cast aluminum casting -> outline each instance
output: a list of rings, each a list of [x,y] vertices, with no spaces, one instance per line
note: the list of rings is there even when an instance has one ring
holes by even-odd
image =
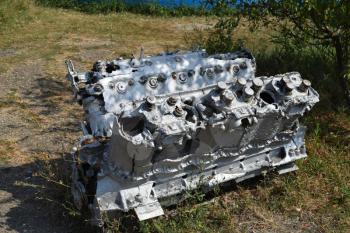
[[[89,207],[94,214],[94,221],[98,224],[102,224],[101,211],[127,211],[134,209],[140,221],[164,214],[161,205],[170,205],[172,199],[185,191],[205,186],[208,190],[215,185],[231,180],[238,182],[261,174],[267,171],[274,170],[283,173],[298,169],[293,162],[307,156],[304,141],[305,127],[299,124],[298,118],[311,109],[319,100],[318,94],[311,86],[310,81],[302,79],[299,73],[294,72],[268,77],[255,77],[256,66],[254,57],[247,51],[222,54],[209,55],[204,51],[166,53],[155,56],[144,56],[142,49],[140,58],[120,59],[109,61],[96,61],[91,71],[81,73],[76,71],[71,61],[66,61],[68,73],[77,101],[82,105],[87,119],[82,123],[83,135],[75,150],[74,156],[72,192],[77,208]]]

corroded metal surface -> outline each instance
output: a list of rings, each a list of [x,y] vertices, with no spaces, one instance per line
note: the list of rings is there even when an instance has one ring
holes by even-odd
[[[95,215],[95,220],[100,223],[100,212],[114,210],[127,211],[134,209],[140,220],[158,216],[164,213],[158,200],[164,205],[168,204],[167,199],[185,191],[202,186],[209,188],[217,184],[231,180],[240,181],[273,169],[282,173],[295,170],[294,160],[306,157],[304,141],[305,128],[299,124],[298,118],[310,110],[320,98],[308,80],[302,79],[299,73],[294,72],[268,77],[255,77],[255,60],[251,54],[245,51],[224,54],[209,55],[202,51],[178,53],[165,53],[157,56],[145,57],[142,51],[139,59],[118,59],[110,61],[99,61],[94,64],[92,71],[80,73],[76,72],[71,61],[67,61],[68,77],[72,84],[76,99],[84,107],[86,119],[82,124],[84,134],[77,146],[74,155],[72,192],[77,207],[89,206]]]

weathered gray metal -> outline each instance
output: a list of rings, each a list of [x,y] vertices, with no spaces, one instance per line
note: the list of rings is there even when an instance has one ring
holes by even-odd
[[[240,181],[273,169],[282,173],[295,170],[294,161],[306,157],[304,138],[305,128],[299,124],[298,118],[311,109],[319,100],[317,92],[310,87],[310,82],[301,78],[299,73],[294,72],[268,77],[255,77],[255,60],[251,54],[245,51],[225,54],[208,55],[205,51],[178,53],[166,53],[145,58],[142,51],[140,58],[118,59],[111,61],[99,61],[94,64],[92,71],[80,73],[75,71],[71,61],[67,61],[68,77],[72,84],[76,99],[82,104],[85,111],[86,121],[82,123],[84,135],[78,144],[74,155],[72,191],[76,205],[80,208],[85,205],[94,211],[96,223],[101,223],[100,212],[114,210],[127,211],[134,209],[140,220],[151,218],[164,213],[158,200],[164,200],[165,205],[168,198],[200,186],[212,187],[217,184],[231,180]]]

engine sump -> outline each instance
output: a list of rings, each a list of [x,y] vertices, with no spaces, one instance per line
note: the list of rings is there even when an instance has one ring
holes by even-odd
[[[307,156],[304,141],[305,127],[299,124],[298,118],[311,109],[319,100],[319,95],[311,86],[310,81],[301,78],[300,73],[294,72],[268,77],[255,77],[256,64],[253,56],[247,51],[222,54],[209,55],[204,51],[164,53],[156,56],[144,56],[142,49],[140,58],[124,59],[120,58],[110,61],[96,61],[91,71],[81,73],[76,72],[71,61],[66,61],[68,72],[67,78],[71,81],[76,99],[83,107],[86,119],[82,124],[83,135],[75,148],[74,157],[72,191],[75,203],[78,208],[88,207],[93,211],[95,224],[102,224],[101,212],[115,210],[125,212],[134,209],[139,219],[143,220],[162,215],[163,211],[158,200],[167,198],[201,186],[210,187],[230,180],[238,182],[273,169],[283,173],[296,170],[295,161]]]

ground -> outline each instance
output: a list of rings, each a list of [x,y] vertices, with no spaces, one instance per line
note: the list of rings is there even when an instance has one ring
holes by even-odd
[[[168,18],[150,17],[125,13],[121,14],[91,15],[65,10],[44,8],[36,6],[30,1],[16,0],[11,8],[1,11],[4,6],[0,4],[0,22],[0,104],[0,232],[94,232],[86,222],[86,217],[75,210],[69,193],[70,151],[76,141],[81,134],[79,123],[83,118],[81,107],[74,102],[69,84],[65,77],[64,59],[72,59],[77,69],[83,70],[90,69],[93,62],[99,59],[111,59],[117,56],[129,56],[143,46],[149,55],[166,50],[189,48],[188,39],[199,29],[210,27],[215,20],[198,17]],[[309,158],[299,163],[300,171],[280,177],[272,175],[236,186],[221,188],[214,195],[204,196],[199,193],[192,193],[190,199],[176,208],[165,209],[166,215],[156,219],[139,223],[132,213],[107,221],[109,231],[114,232],[253,232],[350,232],[350,204],[349,171],[350,119],[347,111],[325,112],[320,109],[315,109],[313,114],[304,121],[310,128],[307,138],[307,148],[309,152]],[[245,37],[253,49],[261,43],[268,42],[265,36]],[[246,30],[241,28],[241,34],[246,36]],[[265,33],[255,32],[260,35]]]

